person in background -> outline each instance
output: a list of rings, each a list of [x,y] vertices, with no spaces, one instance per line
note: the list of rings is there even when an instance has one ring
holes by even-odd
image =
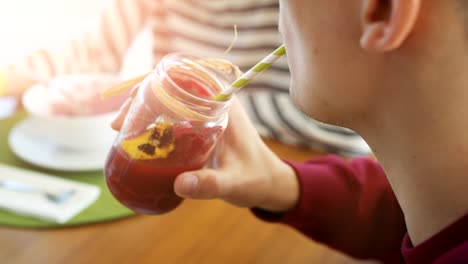
[[[220,0],[216,1],[206,0],[195,1],[183,0],[110,0],[103,11],[95,31],[81,36],[71,41],[61,50],[40,49],[14,64],[0,67],[0,94],[19,95],[38,79],[45,80],[61,75],[73,73],[106,73],[119,74],[126,53],[140,31],[146,28],[150,29],[152,36],[152,54],[153,66],[169,52],[188,52],[199,56],[225,58],[231,61],[245,71],[281,44],[281,39],[277,31],[278,7],[278,0],[246,0],[240,1]],[[288,94],[290,75],[286,59],[282,59],[240,93],[239,98],[261,135],[294,145],[306,146],[319,151],[329,152],[352,156],[370,154],[370,149],[360,136],[350,130],[329,125],[312,120],[301,112],[294,104]],[[229,53],[223,54],[233,41],[235,24],[239,34],[234,46]]]

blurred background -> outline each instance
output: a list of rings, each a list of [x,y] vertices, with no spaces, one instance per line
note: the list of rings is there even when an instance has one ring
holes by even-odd
[[[108,1],[106,0],[5,0],[0,0],[0,37],[1,41],[0,48],[0,64],[5,64],[5,62],[12,61],[32,50],[42,47],[59,47],[70,38],[87,30],[96,25],[96,21],[101,7]],[[150,57],[151,59],[150,37],[149,32],[142,31],[128,53],[122,74],[132,76],[148,69],[151,64]]]
[[[12,1],[0,0],[0,65],[5,65],[16,61],[30,52],[42,47],[55,47],[59,48],[73,37],[91,29],[96,25],[99,13],[108,0],[16,0]],[[151,36],[147,30],[143,30],[136,39],[126,56],[120,77],[125,78],[141,74],[151,68]],[[0,119],[7,117],[12,114],[17,105],[16,99],[0,97]]]

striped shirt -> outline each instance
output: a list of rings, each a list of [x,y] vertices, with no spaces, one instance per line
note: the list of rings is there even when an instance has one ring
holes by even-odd
[[[42,49],[28,56],[25,62],[15,66],[39,74],[43,77],[51,77],[58,74],[104,72],[116,73],[120,70],[126,53],[139,32],[146,28],[150,29],[152,37],[152,52],[153,66],[169,52],[187,52],[201,56],[226,58],[245,71],[280,45],[281,41],[277,28],[279,4],[277,0],[111,0],[101,14],[99,25],[94,32],[87,33],[72,41],[62,51]],[[238,94],[241,101],[260,134],[265,137],[273,138],[286,143],[310,147],[318,151],[325,151],[348,155],[368,154],[370,149],[360,136],[349,130],[335,127],[314,121],[297,109],[288,94],[290,77],[286,58],[282,58]],[[234,25],[237,25],[238,37],[234,47],[228,54],[224,54],[234,37]]]

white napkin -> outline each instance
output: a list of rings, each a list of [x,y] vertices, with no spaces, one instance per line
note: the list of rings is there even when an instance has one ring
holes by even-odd
[[[57,192],[72,188],[76,191],[68,199],[60,203],[55,203],[48,200],[45,195],[35,192],[28,193],[11,190],[0,186],[0,208],[20,214],[30,216],[63,224],[75,216],[94,202],[98,197],[100,193],[100,189],[93,185],[80,183],[46,174],[5,165],[0,164],[0,181],[11,181],[28,185],[33,187],[51,192]]]

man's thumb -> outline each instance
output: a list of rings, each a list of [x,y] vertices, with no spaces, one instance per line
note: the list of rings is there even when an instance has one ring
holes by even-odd
[[[174,189],[176,194],[184,198],[199,199],[210,199],[221,198],[225,195],[226,191],[226,183],[223,182],[219,171],[208,169],[204,169],[202,170],[187,172],[182,174],[177,177],[174,184]]]

